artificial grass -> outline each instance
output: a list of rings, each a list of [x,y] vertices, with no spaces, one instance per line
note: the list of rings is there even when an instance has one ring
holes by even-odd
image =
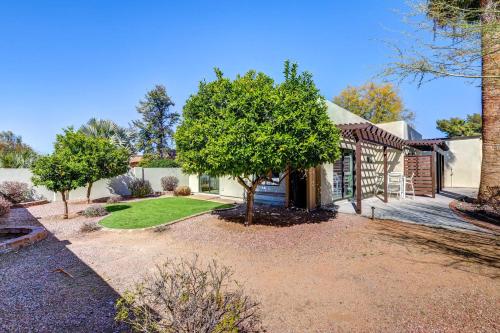
[[[182,197],[172,197],[168,198],[153,199],[131,202],[126,202],[107,205],[106,208],[111,214],[103,219],[100,223],[103,227],[122,229],[130,229],[145,228],[167,223],[196,214],[210,211],[214,209],[229,208],[233,205],[201,200],[193,199]]]

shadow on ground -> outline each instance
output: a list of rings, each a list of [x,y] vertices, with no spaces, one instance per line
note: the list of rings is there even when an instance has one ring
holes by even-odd
[[[336,212],[334,211],[318,209],[310,212],[304,209],[286,208],[269,206],[267,205],[256,205],[254,208],[253,224],[258,225],[262,225],[278,227],[289,227],[294,225],[326,222],[336,217]],[[238,205],[236,208],[222,211],[214,211],[212,214],[217,216],[220,219],[230,222],[241,224],[245,224],[245,205]]]
[[[426,252],[434,252],[447,255],[450,259],[442,264],[445,266],[483,275],[495,279],[500,278],[500,250],[499,252],[500,241],[498,236],[475,233],[463,232],[444,229],[430,228],[421,226],[401,225],[397,222],[381,221],[376,221],[376,227],[383,240],[400,244],[404,246],[411,245],[416,245]],[[474,269],[474,265],[479,265],[481,270]]]
[[[120,296],[109,284],[90,267],[82,261],[68,249],[69,242],[60,240],[54,235],[50,233],[46,239],[17,251],[0,255],[0,332],[112,332],[121,331],[125,328],[116,325],[114,321],[114,302]],[[0,225],[41,225],[33,215],[25,208],[11,209],[9,216],[0,218]]]

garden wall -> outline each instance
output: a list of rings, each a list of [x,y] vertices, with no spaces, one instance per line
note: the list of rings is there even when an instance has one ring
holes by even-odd
[[[103,179],[93,184],[91,198],[94,199],[108,197],[114,194],[121,195],[129,195],[128,184],[134,178],[141,178],[150,181],[154,191],[162,191],[161,184],[161,178],[165,176],[176,176],[179,180],[179,185],[189,185],[189,176],[183,173],[180,168],[146,168],[137,167],[130,169],[128,173],[109,179]],[[22,168],[16,169],[0,168],[0,182],[7,181],[18,181],[27,183],[32,186],[31,178],[32,176],[31,170]],[[35,187],[36,193],[51,201],[61,201],[60,194],[55,194],[44,187]],[[70,200],[82,200],[86,198],[86,188],[80,187],[70,192],[69,197]]]

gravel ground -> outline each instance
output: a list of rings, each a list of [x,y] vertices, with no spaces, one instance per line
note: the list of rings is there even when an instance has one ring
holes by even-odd
[[[79,228],[88,219],[77,217],[64,221],[54,217],[62,208],[58,203],[13,210],[11,218],[0,220],[0,224],[17,223],[26,218],[36,225],[36,217],[53,234],[45,240],[18,252],[0,256],[0,331],[79,332],[111,332],[119,330],[113,322],[113,302],[118,295],[168,257],[191,257],[196,253],[204,260],[214,259],[233,268],[237,279],[244,285],[248,293],[261,302],[264,325],[270,332],[500,332],[500,261],[499,238],[494,236],[450,231],[386,221],[374,221],[358,216],[340,214],[335,217],[319,214],[309,221],[306,214],[263,210],[257,213],[256,220],[262,223],[246,228],[242,226],[236,210],[204,215],[169,226],[159,231],[118,231],[102,230],[90,233],[80,233]],[[298,215],[297,223],[276,224],[280,213],[285,221]],[[82,209],[86,205],[71,205],[72,213]],[[53,271],[60,267],[73,276]]]

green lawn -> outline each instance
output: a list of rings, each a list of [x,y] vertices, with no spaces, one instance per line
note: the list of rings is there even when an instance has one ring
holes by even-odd
[[[209,201],[192,199],[183,197],[169,197],[171,198],[152,199],[133,202],[127,202],[108,205],[106,208],[111,214],[104,218],[100,223],[104,226],[109,228],[126,229],[146,228],[174,221],[184,217],[204,212],[208,212],[214,209],[227,208],[233,206],[229,204],[223,204]]]

